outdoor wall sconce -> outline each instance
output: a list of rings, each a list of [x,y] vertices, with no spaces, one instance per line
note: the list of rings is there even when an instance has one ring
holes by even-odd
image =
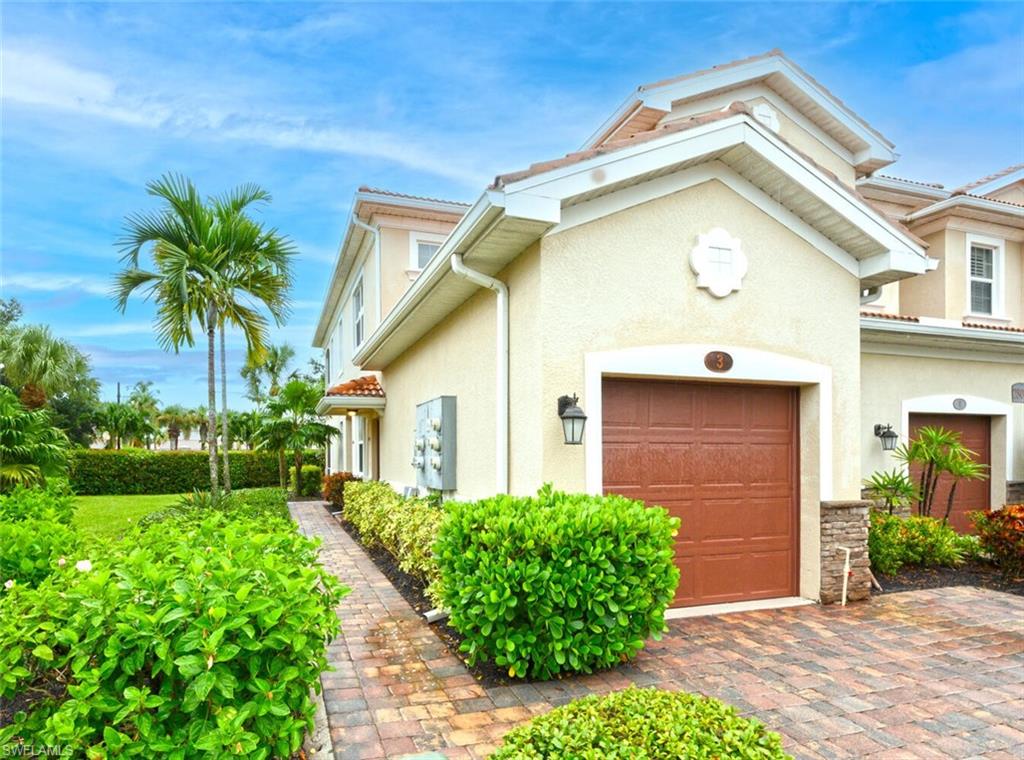
[[[897,433],[893,431],[891,425],[876,424],[874,427],[874,435],[882,440],[881,441],[883,451],[891,451],[895,449],[899,437]]]
[[[558,398],[558,415],[562,422],[565,445],[582,445],[584,428],[587,417],[578,404],[578,398],[575,394],[571,396],[565,395]]]

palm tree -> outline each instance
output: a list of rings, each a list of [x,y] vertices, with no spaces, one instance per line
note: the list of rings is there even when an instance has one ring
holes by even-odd
[[[229,420],[233,439],[243,442],[248,450],[253,450],[259,439],[260,432],[263,416],[259,410],[252,410],[247,412],[232,413]]]
[[[168,438],[171,444],[172,450],[178,450],[179,446],[179,440],[183,431],[191,426],[190,414],[185,408],[179,405],[169,405],[162,410],[157,416],[157,422],[166,429]]]
[[[23,404],[30,409],[38,409],[45,405],[49,397],[73,390],[79,382],[86,378],[90,378],[88,360],[69,342],[53,336],[48,327],[41,325],[29,325],[23,327],[7,328],[0,335],[0,363],[7,384],[19,390],[19,396]]]
[[[191,411],[191,419],[194,426],[198,429],[201,446],[202,449],[206,449],[208,444],[209,417],[205,406],[200,406]]]
[[[961,480],[972,480],[985,479],[987,475],[986,470],[987,466],[978,462],[974,458],[977,453],[963,447],[958,453],[952,456],[945,463],[945,470],[952,478],[952,482],[948,496],[943,522],[948,522],[953,507],[956,488]]]
[[[135,384],[127,400],[128,405],[139,413],[140,418],[135,431],[136,436],[143,441],[147,449],[151,447],[152,439],[158,430],[159,401],[156,394],[152,389],[153,383],[149,381],[140,381]]]
[[[316,385],[302,380],[292,380],[281,388],[279,394],[268,402],[264,427],[266,439],[292,450],[297,488],[301,483],[301,472],[304,452],[306,448],[322,446],[339,431],[324,422],[322,417],[316,413],[316,406],[322,395],[322,389]]]
[[[148,433],[148,422],[142,412],[137,408],[128,404],[109,402],[100,406],[96,415],[96,425],[99,430],[106,433],[108,437],[108,447],[121,449],[124,440],[140,440]]]
[[[65,466],[69,441],[63,432],[52,425],[50,412],[45,409],[29,409],[23,405],[13,391],[4,386],[0,386],[0,493],[18,485],[44,485],[47,477],[60,474]]]
[[[232,325],[242,330],[249,354],[259,356],[265,347],[268,321],[258,309],[260,304],[269,310],[276,323],[281,324],[288,312],[288,290],[291,284],[290,257],[296,252],[291,242],[275,230],[267,230],[244,213],[251,204],[269,201],[269,195],[256,185],[245,185],[226,195],[204,202],[193,183],[182,176],[167,175],[147,185],[147,193],[164,200],[164,207],[156,212],[135,214],[127,218],[121,243],[125,268],[117,277],[114,294],[119,309],[124,312],[131,294],[140,289],[157,303],[156,332],[159,344],[169,350],[194,345],[193,324],[197,323],[207,336],[207,438],[212,493],[220,494],[216,440],[216,414],[215,351],[217,330]],[[140,268],[142,249],[151,245],[152,270]],[[226,358],[222,333],[222,366]]]

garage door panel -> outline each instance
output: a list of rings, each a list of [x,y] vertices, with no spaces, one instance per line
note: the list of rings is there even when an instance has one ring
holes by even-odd
[[[605,421],[605,491],[622,493],[664,507],[682,522],[674,549],[682,577],[674,605],[707,604],[796,594],[797,578],[797,459],[796,389],[790,388],[607,378],[604,388]]]

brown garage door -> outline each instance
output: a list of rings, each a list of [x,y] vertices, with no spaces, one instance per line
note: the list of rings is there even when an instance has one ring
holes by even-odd
[[[673,607],[797,595],[798,550],[798,457],[797,392],[795,388],[622,379],[606,379],[603,384],[603,490],[663,506],[682,520],[675,551],[681,577]]]
[[[990,426],[991,420],[989,416],[934,414],[910,414],[910,436],[916,436],[919,429],[926,426],[937,427],[958,431],[961,435],[961,442],[969,449],[977,453],[977,460],[986,465],[991,465],[991,452],[990,447],[991,435]],[[973,532],[973,527],[968,516],[969,511],[990,510],[990,482],[986,480],[962,481],[957,485],[949,523],[959,532]],[[946,475],[940,478],[933,509],[933,516],[941,518],[945,515],[952,480]],[[919,468],[912,468],[911,475],[915,483],[919,483],[920,473]]]

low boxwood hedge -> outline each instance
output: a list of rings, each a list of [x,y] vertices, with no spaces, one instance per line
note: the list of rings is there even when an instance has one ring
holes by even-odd
[[[135,528],[119,541],[93,543],[33,589],[16,586],[0,599],[0,698],[28,697],[27,706],[0,730],[0,746],[60,747],[68,757],[255,758],[293,758],[314,718],[310,689],[320,690],[319,674],[327,668],[326,645],[340,630],[335,608],[346,590],[318,564],[317,542],[301,535],[292,521],[276,516],[281,493],[262,495],[245,510],[191,508]]]
[[[491,661],[514,677],[550,678],[564,671],[588,672],[630,659],[642,648],[648,636],[658,638],[665,629],[664,613],[675,592],[680,574],[673,561],[673,543],[680,522],[664,510],[619,496],[556,493],[546,486],[533,498],[499,496],[472,503],[448,503],[434,548],[439,568],[438,596],[450,613],[450,623],[464,638],[462,646],[471,664],[479,660]]]
[[[780,737],[757,721],[739,716],[734,708],[714,699],[687,693],[631,687],[608,695],[584,697],[542,715],[506,734],[502,746],[490,756],[492,760],[677,760],[681,758],[747,758],[751,760],[783,760],[790,757],[783,750]]]
[[[81,495],[110,494],[162,494],[190,492],[197,489],[209,488],[209,459],[206,451],[156,451],[141,449],[79,449],[71,451],[69,459],[69,479],[72,490]],[[278,457],[274,451],[229,451],[232,486],[237,489],[280,485]],[[323,452],[307,452],[304,456],[305,461],[323,469]]]

